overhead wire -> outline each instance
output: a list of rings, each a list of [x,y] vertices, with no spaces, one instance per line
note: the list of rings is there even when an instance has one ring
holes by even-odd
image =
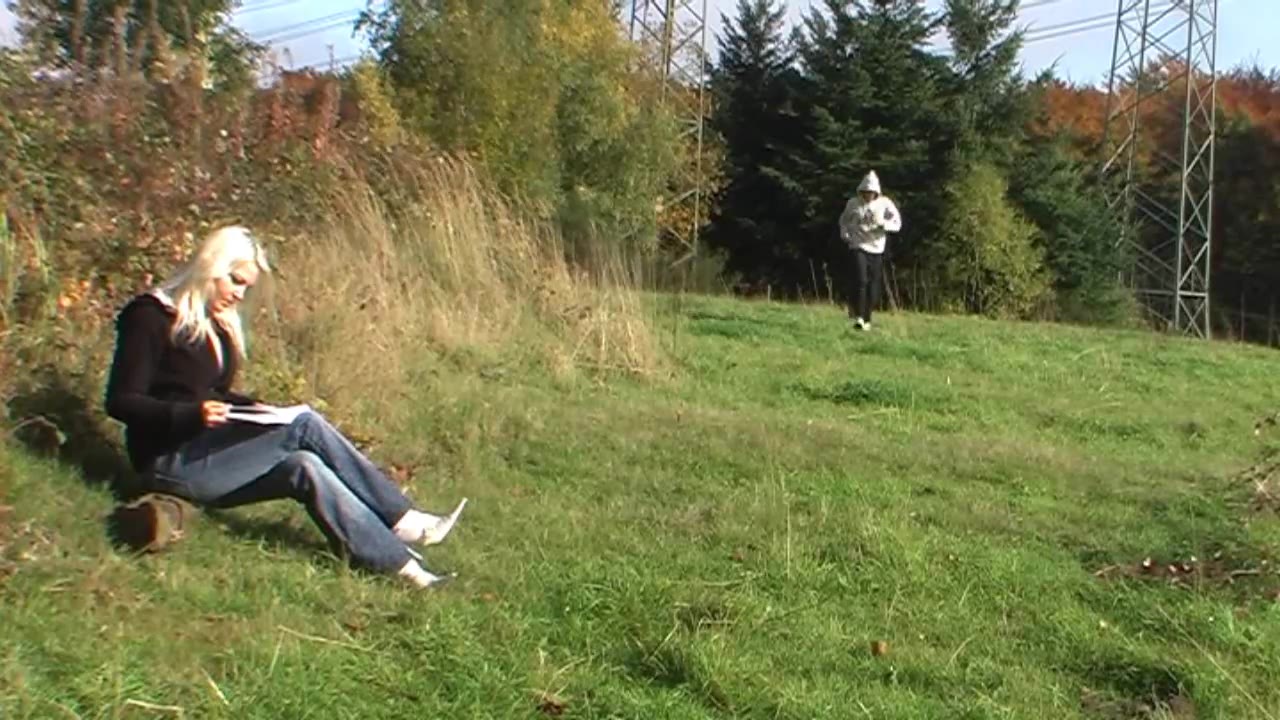
[[[254,39],[265,44],[276,46],[333,30],[348,24],[357,19],[363,11],[359,8],[350,9],[274,27],[254,34]],[[1103,29],[1115,27],[1116,16],[1113,12],[1068,20],[1037,28],[1033,27],[1024,31],[1022,46],[1027,46]],[[249,12],[293,5],[301,0],[259,0],[261,2],[239,8],[239,12]],[[1032,0],[1021,5],[1019,12],[1060,4],[1066,0]],[[1175,5],[1178,0],[1174,0],[1153,6],[1153,10],[1161,11]],[[947,50],[946,44],[932,44],[931,48],[938,50]]]
[[[260,0],[259,2],[240,6],[232,11],[231,15],[236,17],[261,11],[277,9],[302,2],[302,0]]]
[[[1024,39],[1023,45],[1033,44],[1096,30],[1115,28],[1117,23],[1116,14],[1110,13],[1091,18],[1083,19],[1050,27],[1041,28]],[[1172,0],[1151,5],[1150,12],[1162,12],[1183,3],[1183,0]],[[1054,32],[1046,32],[1063,26],[1067,29]]]
[[[325,15],[312,17],[249,33],[255,41],[268,45],[277,45],[330,31],[354,23],[365,10],[378,10],[385,6],[385,1],[373,3],[366,7],[354,7]],[[255,5],[241,8],[241,12],[246,12],[288,6],[300,0],[262,0],[266,5]]]
[[[309,34],[315,34],[344,24],[359,17],[361,11],[356,9],[342,11],[323,16],[314,17],[307,20],[278,26],[258,32],[256,39],[262,42],[271,43],[285,36],[294,37],[303,37]],[[301,29],[323,24],[322,27],[313,27],[304,31]]]
[[[1112,12],[1076,19],[1036,28],[1028,28],[1023,34],[1022,47],[1103,29],[1114,28],[1116,24],[1116,12]],[[1151,7],[1151,11],[1162,11],[1177,5],[1177,0],[1156,4]],[[1041,0],[1041,2],[1024,4],[1023,9],[1027,9],[1062,2],[1062,0]],[[946,45],[931,45],[935,49],[946,49]]]

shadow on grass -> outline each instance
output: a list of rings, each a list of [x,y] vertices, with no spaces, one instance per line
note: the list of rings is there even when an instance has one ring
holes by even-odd
[[[92,489],[106,488],[118,505],[102,518],[104,532],[118,548],[137,550],[144,542],[138,536],[151,534],[151,528],[122,528],[119,505],[133,500],[150,489],[132,468],[121,442],[122,434],[100,410],[100,400],[89,396],[80,383],[52,369],[40,373],[26,390],[15,395],[8,405],[14,424],[13,437],[29,452],[39,457],[55,460],[72,471]],[[341,557],[324,538],[284,522],[247,516],[227,509],[200,508],[200,512],[234,535],[280,548],[297,548],[302,551],[328,551]],[[279,500],[304,513],[304,509],[292,501]]]
[[[109,431],[101,414],[96,409],[99,403],[90,401],[74,382],[56,371],[41,372],[25,392],[19,392],[9,403],[10,414],[15,423],[14,438],[31,453],[44,458],[54,459],[76,471],[91,488],[107,486],[117,501],[127,501],[141,493],[141,484],[124,453],[119,440]]]
[[[1197,718],[1196,685],[1194,679],[1181,670],[1175,662],[1163,662],[1113,649],[1089,659],[1088,666],[1080,668],[1085,685],[1081,700],[1087,717],[1114,720],[1161,717],[1180,718]]]
[[[216,523],[229,533],[239,538],[253,542],[265,544],[275,551],[283,551],[300,557],[306,554],[328,554],[342,562],[348,561],[340,548],[328,542],[317,529],[300,527],[282,519],[266,519],[245,513],[242,509],[209,508],[203,511],[208,519]],[[300,513],[306,522],[310,523],[302,506],[290,500],[279,500],[272,503],[286,505]]]

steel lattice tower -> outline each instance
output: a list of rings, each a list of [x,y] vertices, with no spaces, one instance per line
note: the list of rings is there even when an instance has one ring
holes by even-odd
[[[631,0],[630,38],[641,45],[660,76],[662,84],[661,101],[673,110],[681,126],[681,139],[690,145],[695,154],[693,171],[672,187],[661,201],[663,210],[689,205],[688,223],[670,229],[683,251],[677,265],[696,257],[698,251],[699,229],[702,223],[705,177],[702,163],[706,105],[706,0]]]
[[[1112,211],[1119,213],[1126,230],[1121,241],[1129,243],[1136,259],[1130,282],[1149,312],[1171,330],[1204,338],[1210,337],[1210,267],[1213,227],[1214,152],[1216,133],[1216,48],[1218,0],[1119,0],[1104,136],[1103,178]],[[1144,138],[1143,109],[1161,97],[1171,99],[1181,93],[1180,147],[1155,147]],[[1162,173],[1176,173],[1179,187],[1177,198],[1161,195],[1152,179]]]

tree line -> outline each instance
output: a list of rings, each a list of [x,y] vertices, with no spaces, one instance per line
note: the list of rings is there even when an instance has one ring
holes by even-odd
[[[835,219],[863,173],[874,168],[902,209],[906,226],[892,241],[890,300],[907,307],[1108,324],[1136,320],[1138,308],[1124,278],[1133,261],[1117,218],[1108,210],[1099,172],[1106,90],[1066,84],[1051,71],[1024,78],[1016,60],[1024,39],[1016,28],[1017,0],[947,0],[937,12],[914,0],[815,3],[797,28],[787,28],[781,1],[739,0],[734,17],[726,18],[713,80],[716,102],[711,122],[725,146],[726,170],[706,235],[742,286],[789,296],[839,295],[850,257],[838,238]],[[1276,286],[1276,216],[1280,201],[1276,146],[1280,75],[1249,67],[1228,72],[1219,82],[1213,291],[1217,329],[1258,340],[1270,337],[1262,313],[1270,313]],[[1148,130],[1141,153],[1179,145],[1181,103],[1154,102],[1143,110]],[[1155,192],[1176,192],[1176,175],[1145,178]],[[952,49],[944,55],[931,47],[942,33]]]
[[[706,169],[709,200],[702,236],[729,285],[774,296],[841,299],[851,260],[835,225],[841,209],[866,171],[875,170],[906,219],[903,233],[891,239],[887,270],[888,301],[907,308],[1107,324],[1133,321],[1138,309],[1123,279],[1132,262],[1098,176],[1106,92],[1061,81],[1050,71],[1025,78],[1019,68],[1018,0],[948,0],[936,11],[917,0],[823,0],[814,4],[797,27],[787,28],[781,0],[740,0],[723,27],[709,81],[708,141],[697,159],[647,60],[653,51],[626,38],[627,4],[597,0],[390,0],[363,13],[355,29],[369,40],[373,57],[333,74],[343,101],[310,103],[296,112],[324,115],[303,140],[316,150],[322,129],[356,136],[345,161],[360,163],[359,153],[372,147],[406,157],[411,145],[472,158],[505,193],[560,229],[574,254],[620,248],[660,257],[664,226],[687,221],[659,204],[666,190],[688,184],[697,161]],[[158,137],[181,136],[213,148],[229,126],[235,143],[263,88],[253,75],[268,51],[227,22],[235,0],[16,0],[24,53],[4,87],[24,89],[21,102],[49,103],[50,93],[31,85],[31,66],[145,81],[145,103],[127,115],[141,143],[138,158],[153,157]],[[1280,219],[1280,74],[1242,67],[1220,79],[1213,287],[1216,326],[1261,341],[1270,338],[1280,260],[1274,239]],[[61,162],[70,155],[41,149],[68,137],[29,113],[16,116],[6,178],[44,177],[42,195],[82,203],[85,196],[50,185],[110,187],[111,183],[68,177],[92,169]],[[328,173],[322,159],[264,153],[249,137],[236,153],[248,173],[306,200],[305,184]],[[1174,141],[1180,103],[1156,103],[1147,109],[1148,145]],[[198,111],[149,114],[184,92]],[[259,112],[268,128],[280,126],[279,107]],[[1157,193],[1170,191],[1168,175],[1149,178]],[[7,194],[11,206],[29,190],[13,182]],[[174,150],[175,162],[198,163],[195,152]],[[290,201],[288,218],[299,221],[304,203]],[[186,168],[184,179],[222,176]],[[949,53],[933,47],[940,35],[948,38]],[[303,167],[320,169],[294,182]],[[134,225],[162,226],[152,216]]]

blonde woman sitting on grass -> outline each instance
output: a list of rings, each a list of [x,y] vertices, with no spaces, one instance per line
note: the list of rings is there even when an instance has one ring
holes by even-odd
[[[126,425],[126,448],[133,467],[149,482],[149,490],[181,497],[200,505],[224,508],[289,497],[303,504],[328,540],[362,566],[378,572],[395,573],[422,588],[434,587],[450,577],[427,572],[411,545],[440,543],[449,534],[466,502],[465,497],[450,516],[437,516],[414,509],[401,491],[322,416],[304,407],[281,411],[230,390],[246,351],[238,308],[246,293],[269,268],[262,248],[244,227],[226,227],[209,234],[183,268],[156,289],[133,298],[118,315],[116,348],[107,383],[105,405],[109,415]]]

